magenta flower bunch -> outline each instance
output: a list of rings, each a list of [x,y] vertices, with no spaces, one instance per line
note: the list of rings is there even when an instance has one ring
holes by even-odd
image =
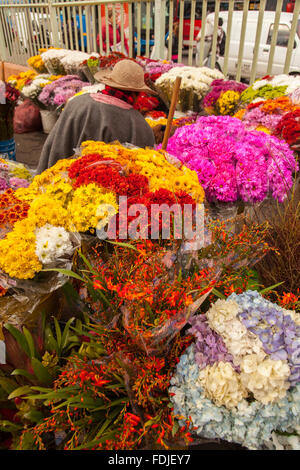
[[[37,99],[49,109],[57,109],[66,103],[68,100],[70,98],[80,91],[83,87],[89,85],[89,83],[81,81],[78,76],[72,75],[67,75],[52,82],[44,87],[43,91],[42,91]]]
[[[260,108],[262,107],[255,107],[247,112],[242,118],[243,122],[248,130],[254,130],[259,126],[263,126],[270,130],[273,133],[275,130],[280,120],[281,120],[282,114],[271,114],[267,113]]]
[[[246,84],[232,80],[226,80],[218,79],[211,82],[210,90],[205,97],[203,101],[203,107],[206,108],[214,107],[217,101],[224,92],[229,90],[234,91],[241,93],[248,87]]]
[[[292,150],[286,142],[263,132],[247,130],[243,122],[229,116],[202,116],[193,124],[179,128],[169,140],[167,150],[172,155],[178,158],[184,165],[197,172],[200,184],[204,187],[206,197],[209,202],[235,202],[239,200],[251,204],[263,201],[269,195],[281,202],[286,198],[288,192],[293,184],[293,173],[299,169]]]

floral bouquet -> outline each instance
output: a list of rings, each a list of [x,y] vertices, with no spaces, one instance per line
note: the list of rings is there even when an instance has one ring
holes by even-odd
[[[10,188],[15,190],[21,187],[28,187],[33,177],[32,172],[27,169],[23,164],[14,162],[9,160],[5,160],[0,158],[0,193]]]
[[[82,81],[86,81],[86,76],[81,66],[82,62],[87,60],[90,58],[90,54],[84,53],[86,52],[76,51],[69,51],[69,52],[66,56],[61,58],[61,63],[67,75],[78,75],[79,77]]]
[[[59,49],[51,48],[41,53],[41,58],[45,65],[47,69],[48,73],[52,74],[53,75],[66,75],[66,72],[64,66],[61,61],[64,58],[72,51],[65,49]]]
[[[143,204],[147,207],[152,203],[160,202],[170,205],[174,204],[177,198],[181,203],[194,204],[203,202],[204,194],[196,173],[183,166],[178,168],[168,161],[164,153],[152,150],[136,149],[128,149],[120,145],[108,145],[101,142],[88,141],[82,144],[82,158],[60,160],[51,168],[36,176],[28,188],[21,188],[15,191],[14,196],[30,206],[25,217],[15,222],[12,229],[0,243],[0,268],[6,275],[16,279],[33,279],[43,268],[45,261],[53,262],[63,254],[69,253],[71,233],[85,232],[94,234],[96,229],[101,230],[111,222],[111,239],[118,239],[123,227],[122,223],[114,226],[119,210],[119,196],[126,196],[128,201],[125,211],[127,215],[132,204]],[[55,242],[42,244],[49,234]],[[143,229],[147,230],[149,221],[145,221]],[[61,245],[55,243],[60,237],[63,241]],[[56,231],[57,226],[61,231]]]
[[[19,91],[14,88],[8,83],[0,82],[0,142],[9,140],[13,138],[14,133],[13,124],[14,110],[20,95]]]
[[[31,57],[27,60],[27,64],[34,70],[38,73],[41,74],[49,73],[42,58],[40,54]]]
[[[137,63],[143,67],[145,74],[149,75],[150,78],[154,83],[158,77],[165,73],[166,73],[175,67],[182,67],[185,65],[180,63],[176,63],[172,61],[164,60],[157,60],[146,58],[148,57],[137,56],[136,59]]]
[[[80,65],[80,69],[82,70],[85,75],[87,80],[91,83],[95,83],[94,75],[100,70],[100,59],[99,54],[93,54],[82,62]]]
[[[29,99],[37,106],[42,109],[46,109],[46,106],[38,99],[45,86],[55,81],[63,76],[56,76],[48,74],[39,74],[34,77],[30,80],[27,80],[25,85],[21,88],[21,96],[25,99]]]
[[[45,86],[42,91],[38,97],[38,101],[43,105],[49,110],[58,110],[62,108],[69,98],[73,96],[83,88],[89,84],[80,80],[77,75],[66,75]]]
[[[225,300],[218,300],[206,313],[192,317],[188,333],[194,335],[195,341],[181,357],[175,374],[171,380],[169,391],[175,414],[181,416],[179,425],[185,424],[186,420],[190,420],[195,433],[200,437],[214,439],[222,439],[240,444],[250,449],[273,448],[276,441],[275,433],[287,435],[296,434],[300,424],[299,351],[300,315],[294,311],[288,311],[265,299],[257,291],[247,291],[241,295],[233,294]],[[299,448],[299,437],[296,448]]]
[[[36,76],[38,76],[38,73],[32,70],[29,70],[25,72],[21,72],[17,75],[12,75],[8,77],[7,82],[10,86],[14,87],[16,90],[21,91],[25,85],[29,85]]]
[[[223,79],[224,77],[222,73],[215,69],[214,70],[204,67],[190,67],[185,66],[181,67],[175,67],[163,74],[156,80],[155,85],[158,90],[160,90],[166,101],[170,103],[172,95],[174,83],[177,76],[182,77],[178,102],[178,110],[185,112],[191,110],[196,112],[200,110],[200,103],[207,92],[212,82],[216,79]]]
[[[203,106],[206,112],[210,114],[233,115],[237,109],[240,99],[240,94],[248,87],[245,84],[231,80],[214,80],[211,84],[211,88],[209,92],[203,99]]]
[[[281,96],[288,95],[294,92],[300,85],[300,78],[295,76],[282,74],[283,75],[271,76],[267,76],[262,78],[258,80],[251,86],[242,92],[241,97],[241,101],[245,103],[250,103],[264,100],[277,98]]]
[[[293,111],[289,112],[282,116],[278,123],[275,129],[274,134],[283,139],[286,140],[291,147],[296,150],[299,150],[300,146],[300,108],[299,106]]]
[[[298,168],[294,155],[287,143],[277,138],[258,131],[247,131],[243,123],[233,117],[225,116],[210,116],[208,117],[200,117],[195,124],[177,129],[168,142],[167,151],[176,157],[191,169],[197,172],[200,184],[203,186],[207,200],[213,203],[232,203],[239,201],[250,204],[261,202],[270,195],[281,203],[286,197],[293,184],[293,175]]]
[[[276,132],[276,129],[283,116],[288,113],[292,113],[300,108],[297,105],[293,104],[289,96],[282,96],[277,98],[264,100],[249,104],[246,108],[237,112],[234,116],[241,119],[248,130],[260,130],[270,134],[279,135],[284,138],[281,134]]]

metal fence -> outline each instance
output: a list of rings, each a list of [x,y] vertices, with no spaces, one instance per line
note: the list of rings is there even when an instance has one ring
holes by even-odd
[[[209,57],[211,67],[220,66],[225,75],[238,79],[245,78],[252,82],[259,76],[274,73],[287,73],[292,70],[300,70],[300,0],[296,0],[293,13],[283,13],[284,0],[277,0],[276,11],[266,11],[267,0],[254,1],[220,0],[141,0],[135,1],[95,0],[0,0],[0,59],[24,65],[29,57],[38,54],[40,49],[52,46],[89,52],[99,52],[103,55],[108,55],[113,49],[126,53],[131,57],[139,55],[156,58],[170,59],[176,54],[179,62],[200,66],[207,63],[207,52],[210,48]],[[223,53],[219,54],[219,42],[220,34],[219,17],[224,21],[222,26],[226,39]],[[207,38],[207,32],[209,23],[212,30]]]

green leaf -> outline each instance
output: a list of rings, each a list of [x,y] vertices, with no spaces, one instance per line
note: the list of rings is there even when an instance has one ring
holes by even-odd
[[[36,376],[40,382],[46,385],[50,385],[53,381],[53,378],[48,371],[46,367],[44,367],[42,363],[37,359],[36,358],[32,358],[31,362],[34,372]]]
[[[21,332],[16,328],[12,325],[7,323],[4,326],[9,332],[16,340],[20,347],[21,347],[28,357],[30,357],[30,350],[26,338],[22,332]]]
[[[55,327],[56,335],[56,339],[59,350],[60,352],[61,350],[61,344],[62,336],[60,327],[58,322],[56,318],[57,317],[53,317]]]
[[[221,299],[226,299],[226,296],[224,295],[219,291],[215,288],[213,288],[212,291],[212,293]]]
[[[107,242],[114,245],[120,246],[125,248],[125,247],[133,250],[139,252],[139,250],[134,246],[130,244],[122,242],[115,242],[108,240],[104,240]]]
[[[38,423],[42,421],[44,417],[44,415],[40,412],[36,410],[32,410],[23,415],[25,418],[35,423]]]
[[[41,271],[45,272],[49,272],[51,271],[58,272],[66,276],[71,277],[72,277],[79,280],[83,282],[85,282],[84,278],[83,278],[76,273],[75,273],[72,271],[67,269],[55,268],[51,269],[44,269]]]
[[[8,397],[9,400],[15,398],[29,393],[30,391],[31,393],[31,387],[27,385],[25,386],[23,386],[19,387],[12,392]]]
[[[15,432],[23,428],[23,425],[19,425],[7,420],[0,420],[0,431],[7,432]]]
[[[35,378],[34,375],[31,374],[27,371],[23,369],[16,369],[10,374],[14,376],[16,375],[20,375],[25,377],[29,379],[29,380],[33,380]]]
[[[62,349],[66,347],[69,336],[69,332],[71,324],[74,320],[74,317],[73,317],[69,319],[65,326],[62,337],[61,342],[61,347]]]
[[[273,290],[280,285],[281,285],[285,282],[283,281],[281,282],[276,284],[272,286],[266,288],[258,292],[261,294],[263,294]]]
[[[59,349],[58,344],[56,340],[53,335],[52,331],[49,325],[47,325],[45,329],[45,344],[46,350],[51,352],[55,351],[58,356],[59,354]]]
[[[3,390],[5,390],[7,394],[9,394],[18,388],[18,384],[13,380],[5,377],[0,377],[0,386],[1,386]]]
[[[27,328],[25,327],[23,327],[23,332],[25,337],[27,341],[30,352],[30,356],[31,358],[36,356],[36,352],[34,342],[31,334]]]
[[[96,274],[98,274],[93,268],[91,264],[88,260],[83,254],[80,250],[78,253],[79,255],[82,259],[89,269],[91,273]]]

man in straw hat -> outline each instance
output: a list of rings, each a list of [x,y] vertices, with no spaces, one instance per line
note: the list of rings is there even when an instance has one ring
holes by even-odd
[[[144,73],[142,68],[132,60],[124,59],[116,64],[111,72],[106,74],[99,72],[95,75],[95,79],[104,85],[101,93],[91,94],[83,94],[69,101],[48,137],[43,148],[37,170],[37,174],[52,166],[60,159],[72,156],[76,148],[80,147],[81,143],[86,140],[103,141],[107,143],[118,141],[122,143],[130,143],[139,147],[153,147],[155,143],[154,133],[141,114],[133,107],[141,91],[151,94],[157,94],[144,83]]]

